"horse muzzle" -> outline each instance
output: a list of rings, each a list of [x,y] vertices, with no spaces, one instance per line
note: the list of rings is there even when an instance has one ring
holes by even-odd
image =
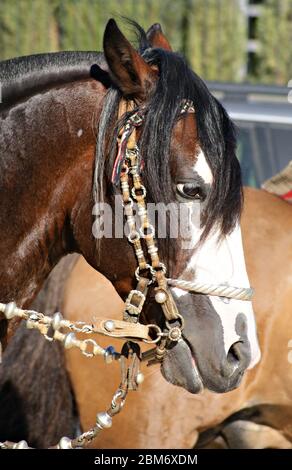
[[[195,394],[200,393],[204,387],[202,380],[194,359],[192,355],[191,350],[185,341],[181,339],[170,349],[168,349],[161,366],[161,372],[166,381],[174,385],[176,385],[186,389],[189,393]]]

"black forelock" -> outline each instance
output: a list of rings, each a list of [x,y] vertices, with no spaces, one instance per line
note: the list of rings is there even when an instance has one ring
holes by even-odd
[[[150,179],[149,183],[154,201],[164,200],[169,202],[171,188],[170,165],[170,140],[173,127],[184,99],[190,100],[194,103],[197,128],[200,145],[213,174],[214,181],[210,192],[202,222],[205,229],[205,237],[215,223],[220,226],[222,234],[229,233],[238,219],[242,205],[242,188],[240,166],[236,156],[236,135],[234,126],[224,108],[212,95],[204,83],[188,66],[185,60],[181,55],[161,49],[147,49],[143,55],[146,61],[159,67],[159,80],[150,104],[141,141],[141,147],[146,154],[145,159],[146,170],[145,177]]]

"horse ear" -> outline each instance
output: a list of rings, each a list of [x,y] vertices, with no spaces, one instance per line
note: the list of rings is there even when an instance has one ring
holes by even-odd
[[[144,100],[152,90],[156,82],[157,74],[143,59],[124,36],[113,19],[110,19],[107,24],[104,35],[103,44],[105,56],[110,70],[113,81],[119,88],[125,97],[140,100]]]
[[[172,51],[172,49],[167,39],[163,33],[162,30],[161,25],[158,23],[154,23],[148,30],[146,34],[148,40],[152,47],[155,47],[163,49],[170,51]]]

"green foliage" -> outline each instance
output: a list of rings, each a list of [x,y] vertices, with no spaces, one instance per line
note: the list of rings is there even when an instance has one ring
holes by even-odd
[[[259,64],[257,76],[264,82],[270,82],[285,85],[292,77],[292,0],[266,0],[265,7],[263,13],[259,19],[258,30],[258,37],[261,46],[258,55]]]
[[[126,34],[131,35],[128,25],[119,20],[121,16],[127,16],[135,20],[147,29],[153,23],[160,22],[174,49],[185,54],[194,70],[206,80],[241,81],[246,62],[246,44],[247,38],[246,19],[240,8],[240,0],[0,0],[0,60],[17,56],[59,50],[101,50],[104,27],[109,17],[115,17]],[[261,48],[258,55],[259,65],[256,74],[252,77],[258,81],[286,84],[292,75],[292,0],[264,0],[263,5],[263,15],[259,18],[258,31]]]
[[[237,81],[241,80],[241,71],[246,59],[245,47],[246,42],[245,19],[240,10],[238,1],[222,0],[189,0],[190,32],[187,51],[187,55],[193,67],[197,72],[208,80]]]

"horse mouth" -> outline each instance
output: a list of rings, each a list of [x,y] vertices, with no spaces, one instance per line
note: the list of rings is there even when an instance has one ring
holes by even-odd
[[[204,388],[203,382],[196,364],[196,361],[191,348],[185,340],[182,339],[168,350],[161,366],[161,372],[166,381],[174,385],[176,385],[185,389],[192,394],[199,394]]]

